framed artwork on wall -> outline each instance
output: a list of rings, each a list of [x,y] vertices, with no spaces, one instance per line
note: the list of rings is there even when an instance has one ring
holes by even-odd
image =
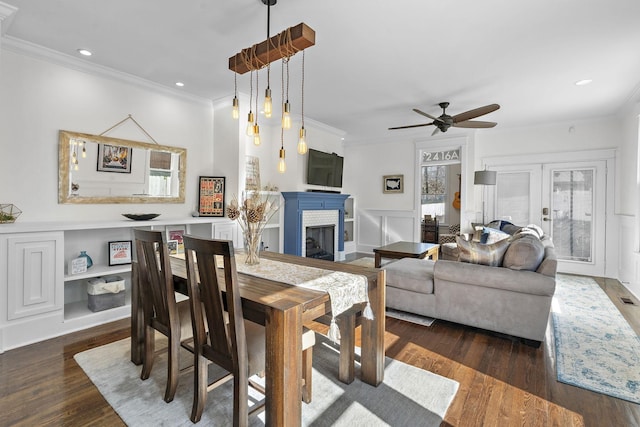
[[[97,171],[123,173],[131,173],[131,165],[132,149],[129,147],[120,146],[105,144],[98,144]]]
[[[403,187],[404,175],[388,175],[383,177],[383,193],[403,193],[404,188]]]
[[[198,198],[199,202],[198,213],[200,216],[213,217],[224,217],[225,213],[224,209],[225,187],[225,177],[219,177],[199,176],[199,194]]]
[[[108,243],[109,262],[109,266],[128,264],[132,263],[132,240],[126,240],[124,241],[112,241]]]

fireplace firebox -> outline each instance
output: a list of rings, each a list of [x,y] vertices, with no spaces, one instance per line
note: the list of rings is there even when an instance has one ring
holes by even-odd
[[[335,225],[327,225],[325,226],[314,226],[306,227],[306,252],[305,250],[306,257],[334,261],[334,237]]]

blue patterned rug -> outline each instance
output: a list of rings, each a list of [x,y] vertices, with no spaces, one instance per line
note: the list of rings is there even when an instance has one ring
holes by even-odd
[[[559,381],[593,391],[640,404],[640,340],[619,311],[606,294],[592,278],[559,274],[552,305],[553,327],[555,338],[557,376]]]

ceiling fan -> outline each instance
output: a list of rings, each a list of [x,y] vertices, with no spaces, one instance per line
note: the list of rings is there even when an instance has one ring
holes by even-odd
[[[479,121],[473,121],[472,119],[489,113],[497,110],[501,107],[497,104],[492,104],[474,109],[452,116],[446,114],[446,109],[449,105],[449,102],[442,102],[438,104],[443,110],[442,114],[438,117],[433,116],[418,109],[412,109],[417,113],[433,120],[433,122],[421,124],[396,127],[389,128],[389,130],[404,129],[433,125],[437,126],[432,135],[434,135],[439,132],[446,132],[450,127],[469,128],[491,128],[497,125],[497,122]]]

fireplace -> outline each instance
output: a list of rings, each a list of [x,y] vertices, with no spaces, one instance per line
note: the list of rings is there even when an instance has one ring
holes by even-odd
[[[330,249],[326,247],[329,237],[324,237],[324,251],[332,254],[331,258],[326,257],[336,261],[344,260],[344,202],[349,196],[348,194],[313,192],[282,192],[285,202],[284,227],[284,253],[307,257],[307,247],[308,237],[318,241],[318,236],[309,236],[307,230],[319,227],[325,227],[330,230],[322,232],[333,236]],[[314,246],[316,242],[309,241]]]
[[[334,261],[334,243],[335,225],[325,226],[317,226],[305,227],[305,257]]]

